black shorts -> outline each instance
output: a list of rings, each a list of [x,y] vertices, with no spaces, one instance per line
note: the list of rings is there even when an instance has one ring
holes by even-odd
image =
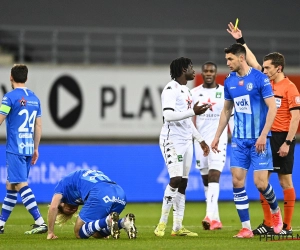
[[[270,141],[272,152],[272,153],[273,164],[274,170],[270,172],[275,172],[281,174],[292,174],[293,167],[294,163],[294,154],[295,146],[296,142],[294,137],[292,143],[289,147],[289,151],[286,157],[282,157],[277,153],[284,142],[285,142],[288,132],[272,132],[272,137],[271,135]]]

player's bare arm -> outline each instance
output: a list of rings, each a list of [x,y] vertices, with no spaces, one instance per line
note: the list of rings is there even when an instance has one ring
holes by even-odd
[[[262,67],[258,62],[255,56],[246,43],[241,44],[245,47],[246,51],[246,60],[248,64],[248,65],[261,71],[262,69]],[[228,25],[228,27],[227,32],[236,40],[238,40],[243,38],[242,32],[237,26],[236,30],[232,22],[231,21]]]
[[[218,152],[219,154],[220,150],[218,149],[219,139],[220,137],[228,123],[232,113],[233,107],[233,102],[231,101],[225,100],[223,109],[220,115],[219,123],[218,128],[216,132],[214,140],[212,141],[211,148],[214,153]]]
[[[37,160],[38,160],[39,154],[38,149],[41,137],[42,131],[42,122],[41,117],[37,117],[35,121],[34,136],[34,150],[32,159],[31,163],[32,165],[36,164]]]
[[[263,152],[266,148],[266,142],[267,136],[270,130],[275,118],[277,111],[276,103],[275,100],[274,96],[271,97],[263,99],[268,107],[268,111],[265,125],[262,131],[260,136],[258,138],[255,145],[256,149],[257,152],[259,153]]]
[[[62,196],[61,194],[55,194],[52,199],[51,203],[49,207],[48,214],[48,232],[47,239],[55,239],[59,238],[54,234],[54,228],[56,219],[58,212],[58,207],[61,202]]]
[[[6,115],[0,114],[0,124],[1,126],[3,122],[6,118]]]
[[[286,140],[288,140],[292,141],[295,136],[296,133],[299,125],[300,117],[300,110],[298,109],[294,110],[292,110],[290,111],[291,115],[290,127],[289,128],[288,134],[286,138]],[[277,153],[280,155],[278,156],[284,157],[288,154],[290,146],[288,145],[284,142]]]

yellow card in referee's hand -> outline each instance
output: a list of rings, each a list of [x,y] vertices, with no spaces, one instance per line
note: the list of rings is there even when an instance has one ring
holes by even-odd
[[[236,30],[238,26],[239,19],[237,18],[235,23],[234,30]]]

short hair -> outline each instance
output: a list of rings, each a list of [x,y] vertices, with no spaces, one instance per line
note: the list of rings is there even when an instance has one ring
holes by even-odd
[[[244,54],[246,58],[246,51],[245,47],[241,44],[240,43],[236,43],[229,46],[229,47],[224,49],[224,51],[226,54],[231,53],[235,55],[237,55]]]
[[[209,65],[213,65],[217,71],[217,66],[214,62],[210,61],[205,61],[207,62],[203,63],[201,69],[202,67],[202,72],[204,68],[204,66]]]
[[[11,71],[11,75],[14,81],[14,82],[19,83],[25,83],[27,81],[28,69],[26,65],[22,64],[16,64],[12,67]]]
[[[170,65],[170,71],[171,79],[174,79],[181,76],[182,74],[183,69],[187,69],[189,65],[192,65],[192,63],[191,59],[183,57],[181,57],[172,61]]]
[[[283,55],[281,53],[277,52],[273,52],[271,53],[270,53],[265,56],[264,55],[263,61],[271,60],[271,64],[275,66],[275,67],[282,66],[282,70],[281,70],[282,72],[285,66],[285,59]]]

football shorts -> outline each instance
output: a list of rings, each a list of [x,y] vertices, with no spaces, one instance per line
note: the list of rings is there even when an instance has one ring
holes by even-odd
[[[265,170],[273,170],[272,153],[271,151],[270,140],[271,139],[267,138],[265,151],[261,153],[256,152],[255,144],[257,139],[246,139],[236,138],[232,137],[231,147],[231,151],[230,164],[231,168],[235,167],[242,168],[248,171],[251,166],[254,171]]]
[[[160,148],[166,164],[170,178],[177,177],[175,176],[180,176],[184,178],[188,178],[192,162],[193,156],[193,144],[192,139],[190,140],[184,140],[160,139]]]

